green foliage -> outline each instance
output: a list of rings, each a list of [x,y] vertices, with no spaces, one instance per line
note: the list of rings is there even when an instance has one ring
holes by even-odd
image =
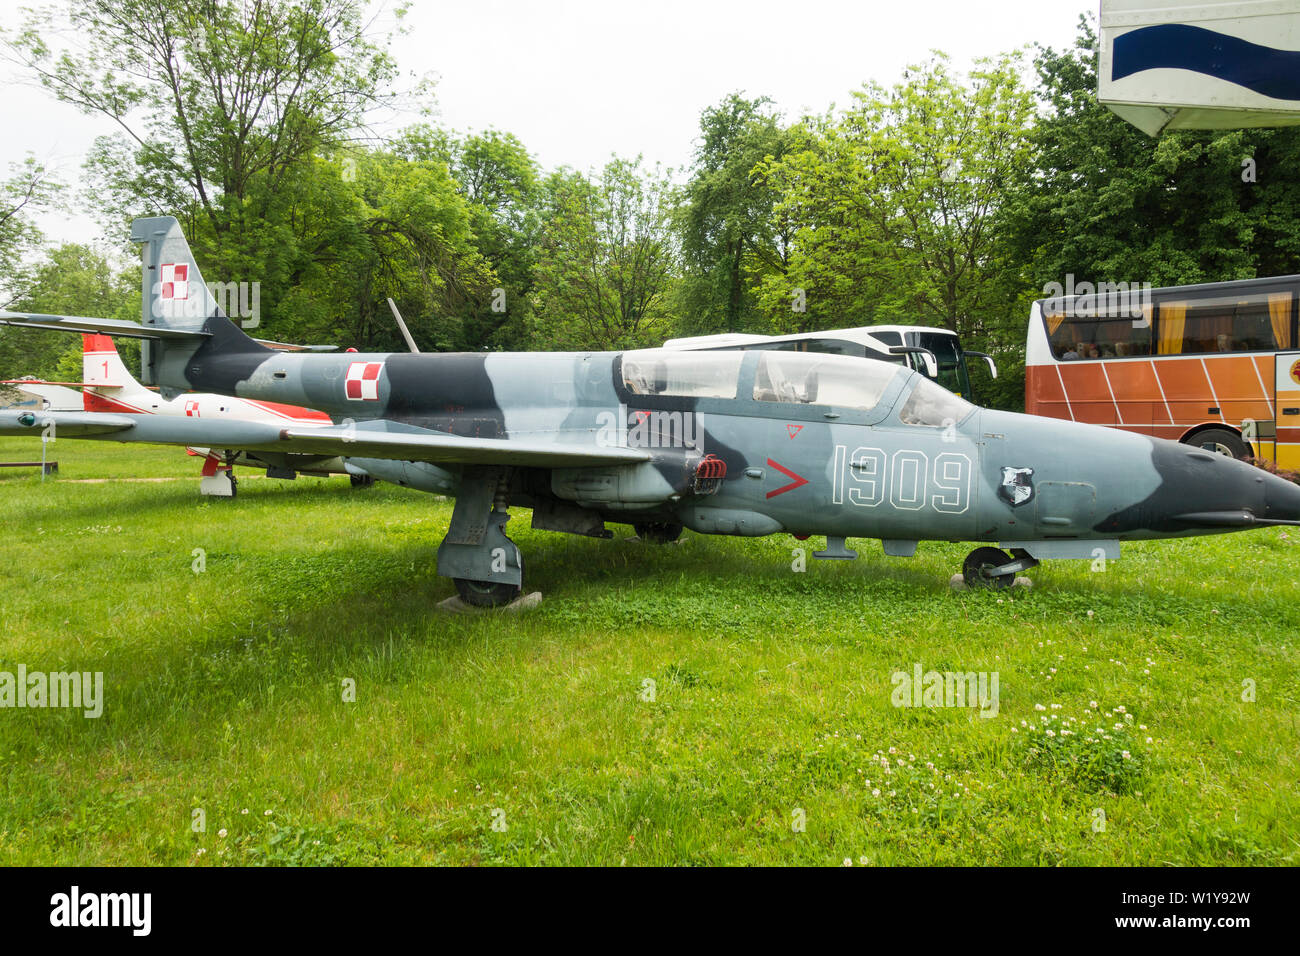
[[[783,157],[788,137],[765,97],[749,100],[735,93],[703,111],[700,121],[700,138],[689,180],[681,191],[673,217],[682,252],[682,279],[677,290],[678,332],[691,335],[724,332],[766,332],[769,322],[758,306],[757,292],[765,276],[784,274],[790,251],[789,216],[776,208],[781,195],[759,170]]]
[[[140,306],[139,270],[133,266],[116,272],[102,252],[80,244],[64,244],[47,249],[42,259],[25,271],[23,282],[26,291],[11,305],[14,310],[42,313],[138,319]],[[28,376],[64,381],[80,381],[82,376],[81,337],[57,332],[37,332],[0,326],[0,379]],[[138,368],[139,346],[134,340],[123,340],[117,344],[128,364]]]
[[[1300,272],[1300,182],[1289,172],[1300,158],[1300,129],[1290,128],[1204,132],[1175,130],[1151,139],[1096,101],[1098,40],[1087,19],[1081,19],[1079,36],[1071,50],[1040,49],[1036,61],[1043,112],[1031,133],[1033,151],[1000,211],[1008,258],[1019,265],[1025,287],[1038,293],[1049,282],[1064,283],[1068,273],[1078,281],[1151,282],[1155,287]],[[1254,181],[1247,181],[1246,159],[1254,161]]]
[[[1007,325],[1014,296],[993,218],[1000,195],[1029,155],[1025,130],[1032,116],[1032,95],[1021,85],[1015,56],[978,61],[966,78],[953,74],[945,57],[938,53],[930,63],[909,68],[902,82],[889,89],[870,83],[854,94],[855,103],[837,116],[806,119],[796,131],[784,159],[766,165],[767,174],[782,190],[780,209],[795,225],[789,269],[764,279],[761,297],[774,322],[793,331],[883,322],[943,326],[976,341],[989,329]],[[807,312],[795,312],[796,289],[806,294]]]
[[[533,333],[537,347],[565,349],[619,349],[657,344],[670,335],[669,292],[676,264],[669,224],[669,190],[666,174],[657,170],[645,176],[639,162],[615,158],[606,165],[596,183],[568,170],[553,174],[547,182],[549,207],[534,271],[535,291]]]

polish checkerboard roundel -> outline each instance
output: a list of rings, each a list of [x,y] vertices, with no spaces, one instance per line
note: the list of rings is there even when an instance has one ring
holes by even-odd
[[[379,401],[379,379],[384,362],[356,362],[349,365],[346,380],[346,399],[356,401]]]
[[[188,264],[182,263],[162,263],[160,267],[160,298],[167,300],[183,300],[188,298]]]

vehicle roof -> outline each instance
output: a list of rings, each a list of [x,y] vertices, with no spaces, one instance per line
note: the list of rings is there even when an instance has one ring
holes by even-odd
[[[1234,280],[1207,283],[1154,287],[1149,290],[1150,294],[1201,292],[1225,292],[1270,286],[1288,282],[1300,284],[1300,275],[1292,275]],[[1077,294],[1070,296],[1065,295],[1039,298],[1033,301],[1038,305],[1075,300],[1086,294]],[[1144,291],[1140,288],[1130,289],[1128,294]],[[1105,293],[1093,292],[1092,297]]]
[[[874,334],[885,331],[902,333],[913,332],[935,333],[956,336],[951,330],[926,326],[881,324],[877,325],[839,329],[831,329],[775,336],[741,333],[725,333],[714,335],[675,338],[664,341],[664,348],[686,349],[814,339],[837,338],[866,345],[881,344]]]

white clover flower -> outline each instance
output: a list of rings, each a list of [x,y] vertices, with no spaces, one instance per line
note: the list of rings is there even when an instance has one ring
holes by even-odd
[[[1044,705],[1040,704],[1035,704],[1035,711],[1043,711],[1047,709]]]
[[[225,838],[228,832],[226,828],[221,828],[218,832],[218,838]]]

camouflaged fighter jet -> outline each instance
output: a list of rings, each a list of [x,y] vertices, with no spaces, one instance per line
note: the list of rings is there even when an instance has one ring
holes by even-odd
[[[505,531],[511,504],[533,509],[532,527],[603,538],[606,522],[630,523],[646,540],[671,541],[686,527],[702,533],[753,536],[783,533],[828,538],[820,558],[853,559],[846,538],[880,538],[888,555],[911,556],[920,540],[998,542],[974,549],[962,569],[969,583],[1008,586],[1016,574],[1047,558],[1118,559],[1120,541],[1226,532],[1260,525],[1300,525],[1300,487],[1238,461],[1184,445],[1094,426],[977,408],[908,368],[869,359],[803,352],[642,350],[604,353],[298,354],[272,351],[250,339],[217,308],[174,218],[137,219],[132,238],[143,245],[143,322],[3,313],[0,321],[143,338],[143,376],[166,391],[196,390],[320,409],[340,423],[312,428],[254,422],[207,422],[152,417],[116,424],[69,414],[12,412],[0,417],[0,432],[23,434],[54,420],[58,434],[340,457],[376,478],[457,498],[450,525],[437,553],[437,573],[451,577],[465,602],[485,606],[505,604],[521,593],[524,561]]]

